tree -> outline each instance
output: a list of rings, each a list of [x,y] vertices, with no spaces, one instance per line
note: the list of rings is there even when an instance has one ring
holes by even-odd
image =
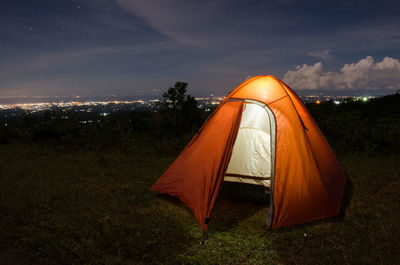
[[[180,110],[186,102],[192,102],[190,103],[195,104],[197,107],[197,103],[193,97],[189,95],[186,95],[188,83],[184,82],[178,82],[180,81],[176,82],[174,87],[169,87],[167,93],[166,91],[163,95],[163,102],[165,106],[168,106],[168,108],[176,109]]]
[[[187,89],[188,83],[179,81],[175,83],[174,87],[169,87],[167,91],[163,95],[163,104],[164,108],[162,110],[164,128],[168,130],[171,134],[177,135],[185,133],[193,130],[200,126],[202,121],[200,110],[197,106],[197,102],[193,96],[187,94]]]

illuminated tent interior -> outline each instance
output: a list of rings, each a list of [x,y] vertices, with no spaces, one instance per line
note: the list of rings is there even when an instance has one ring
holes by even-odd
[[[270,180],[272,173],[272,164],[273,144],[270,136],[275,135],[273,120],[269,118],[268,109],[265,105],[256,102],[246,101],[245,103],[240,125],[236,139],[233,148],[230,160],[225,174],[224,181],[237,182],[258,185],[270,188]]]
[[[347,177],[341,164],[323,134],[298,96],[283,82],[272,76],[256,76],[246,81],[231,92],[217,108],[162,176],[158,179],[151,189],[178,197],[191,209],[203,230],[207,230],[212,213],[222,182],[233,182],[251,184],[269,189],[270,197],[266,221],[268,227],[275,228],[336,216],[339,212]]]

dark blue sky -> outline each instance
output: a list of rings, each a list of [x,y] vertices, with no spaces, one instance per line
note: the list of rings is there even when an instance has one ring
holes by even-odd
[[[298,92],[305,89],[350,91],[397,90],[400,86],[400,0],[318,1],[309,0],[233,1],[224,0],[210,1],[172,0],[155,1],[112,0],[6,0],[0,2],[0,97],[80,95],[108,95],[112,94],[140,96],[147,95],[158,95],[177,80],[189,82],[189,92],[197,97],[211,94],[224,95],[250,76],[262,74],[272,74],[284,80]]]

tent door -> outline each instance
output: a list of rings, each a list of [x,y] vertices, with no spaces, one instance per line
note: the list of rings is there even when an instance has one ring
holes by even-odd
[[[258,101],[250,100],[245,100],[245,107],[242,113],[242,118],[237,137],[234,144],[230,160],[224,177],[224,181],[245,183],[262,186],[270,191],[269,207],[266,218],[266,224],[270,227],[272,223],[274,208],[273,198],[274,194],[273,186],[274,180],[275,150],[276,128],[275,118],[271,110],[264,104]]]
[[[240,126],[236,140],[234,144],[231,157],[225,174],[224,181],[236,182],[252,184],[267,187],[271,187],[271,179],[273,167],[273,151],[272,130],[275,126],[271,126],[272,122],[266,106],[258,102],[250,101],[246,100],[245,107],[243,112]]]

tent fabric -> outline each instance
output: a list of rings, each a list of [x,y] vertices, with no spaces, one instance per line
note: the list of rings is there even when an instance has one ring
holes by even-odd
[[[242,121],[241,119],[240,129],[245,128],[250,128],[257,129],[266,133],[270,133],[270,121],[267,113],[265,109],[261,106],[257,104],[246,102],[242,115]]]
[[[246,129],[240,129],[235,142],[229,164],[223,181],[229,181],[260,185],[267,187],[271,186],[270,185],[271,158],[269,146],[270,138],[265,132],[254,129],[244,128]]]
[[[275,154],[270,154],[273,158],[270,178],[271,194],[271,202],[267,216],[268,224],[271,228],[276,228],[337,215],[340,209],[343,194],[347,178],[343,168],[329,144],[306,108],[299,98],[286,84],[272,76],[256,76],[234,89],[217,108],[211,117],[169,168],[151,188],[178,197],[192,209],[204,231],[208,228],[205,222],[209,219],[215,202],[220,184],[226,173],[237,134],[240,143],[242,136],[239,129],[245,100],[253,100],[264,104],[273,115],[275,126],[270,136],[271,148]],[[248,144],[252,148],[258,148],[260,144]],[[260,160],[263,165],[268,162]],[[236,159],[233,154],[231,159]]]
[[[257,104],[246,103],[243,113],[239,130],[233,149],[231,157],[224,179],[226,181],[245,183],[270,187],[271,167],[271,156],[270,139],[271,135],[270,128],[270,120],[266,111],[264,108]]]
[[[261,101],[267,105],[273,113],[276,121],[276,153],[273,189],[273,208],[271,228],[275,228],[324,218],[337,215],[339,211],[347,177],[342,166],[320,130],[302,102],[286,84],[272,76],[258,76],[251,79],[245,86],[239,87],[230,93],[227,98],[248,98]],[[320,155],[317,159],[316,153]]]
[[[157,190],[163,193],[167,193],[180,199],[190,207],[201,226],[203,230],[207,230],[209,219],[216,199],[222,179],[226,170],[240,123],[242,110],[244,103],[243,101],[231,101],[225,103],[203,126],[175,161],[151,188],[153,190]]]

